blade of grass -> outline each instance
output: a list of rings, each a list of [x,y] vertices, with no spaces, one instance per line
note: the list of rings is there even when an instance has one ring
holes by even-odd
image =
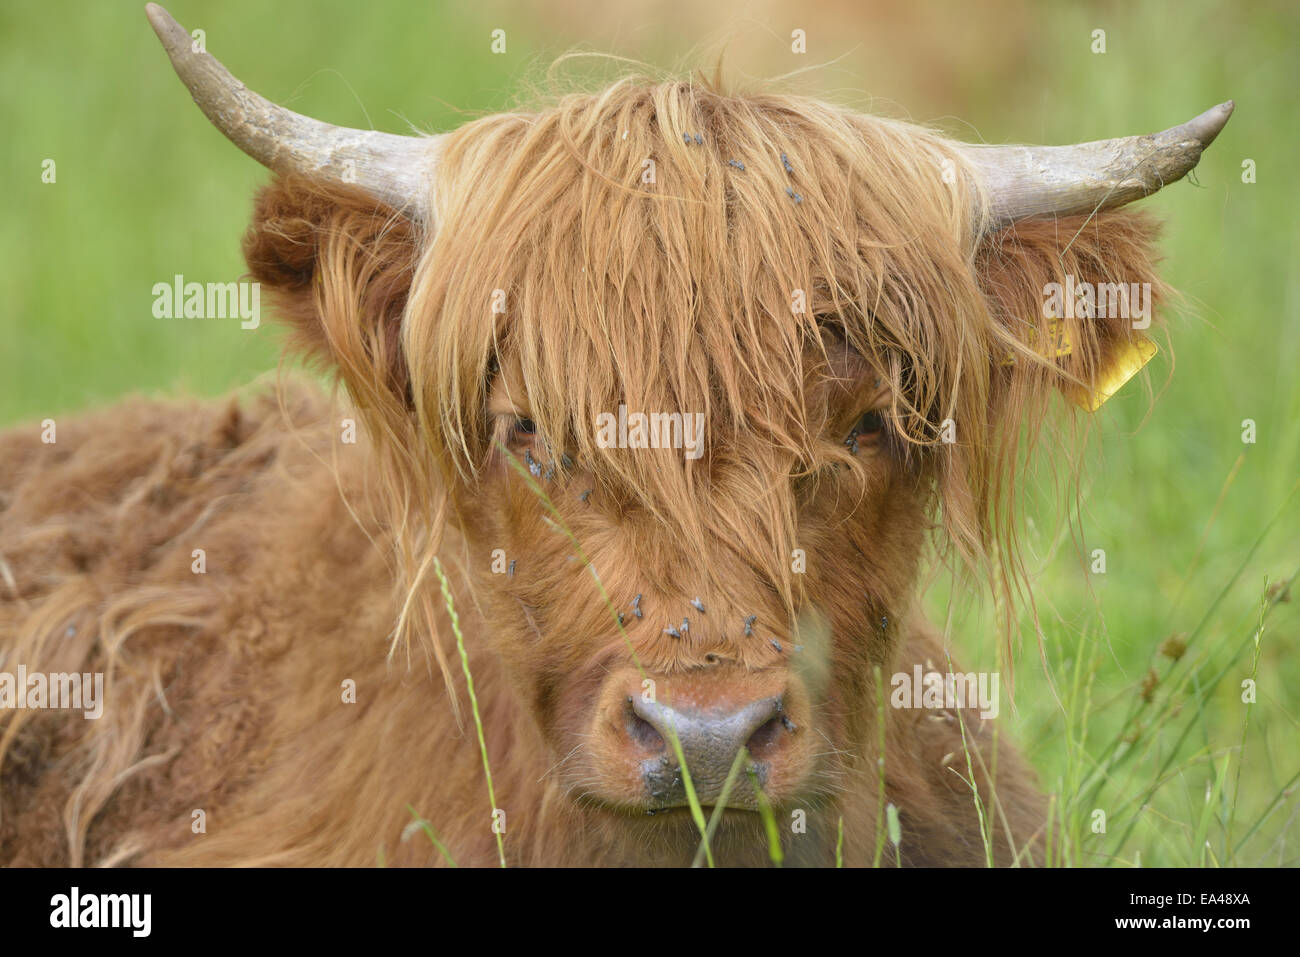
[[[1146,790],[1138,803],[1140,807],[1149,803],[1151,797],[1160,786],[1169,768],[1196,722],[1196,712],[1184,726],[1182,731],[1155,776],[1157,782]],[[1204,696],[1208,696],[1232,667],[1237,658],[1254,636],[1243,643],[1232,657],[1205,687]],[[1116,855],[1121,850],[1140,818],[1140,814],[1134,814],[1115,848]],[[1205,699],[1197,700],[1197,710],[1203,707]],[[1133,802],[1131,798],[1125,805]]]
[[[886,808],[887,827],[890,841],[895,847],[896,868],[901,869],[901,829],[898,810],[894,803],[889,803]]]
[[[885,768],[886,736],[883,677],[880,667],[876,665],[873,670],[876,688],[878,741],[877,770],[878,784],[876,834],[876,844],[873,857],[873,868],[879,868],[883,852],[885,837],[885,795],[886,791]]]
[[[433,561],[434,570],[440,582],[442,593],[449,615],[465,677],[483,763],[490,804],[494,818],[498,809],[495,796],[486,741],[465,645],[449,583],[438,558],[434,556]],[[506,865],[502,833],[494,827],[500,866],[505,869]]]
[[[1048,803],[1045,837],[1045,849],[1044,866],[1048,868],[1053,867],[1053,841],[1053,824],[1057,803],[1057,794],[1050,794]]]
[[[1259,817],[1243,837],[1234,850],[1234,854],[1247,844],[1266,819],[1273,811],[1282,799],[1287,796],[1300,779],[1300,770],[1298,770],[1279,791],[1266,807]],[[1231,860],[1225,861],[1225,866],[1231,863]]]
[[[1180,587],[1166,614],[1166,623],[1172,620],[1180,606],[1204,548],[1229,491],[1246,457],[1246,452],[1242,451],[1232,466],[1221,488],[1210,516],[1203,530]]]
[[[1232,800],[1225,832],[1225,845],[1224,854],[1226,860],[1232,857],[1232,833],[1240,788],[1241,773],[1244,760],[1248,729],[1254,701],[1246,703],[1242,726],[1241,743],[1238,753]],[[1251,682],[1256,682],[1258,678],[1258,667],[1261,649],[1261,642],[1265,627],[1265,620],[1269,602],[1268,576],[1265,577],[1258,622],[1254,637],[1254,651],[1251,670]]]
[[[748,763],[747,770],[754,788],[757,802],[768,840],[769,858],[775,866],[779,867],[783,864],[784,855],[780,840],[780,835],[770,803],[758,780],[757,771],[754,765]],[[740,753],[744,755],[747,763],[749,759],[747,749],[742,747]]]
[[[743,765],[746,751],[742,748],[738,751],[722,787],[718,800],[708,821],[705,833],[691,867],[699,867],[708,854],[709,843],[721,819],[728,798],[738,777],[740,769]]]
[[[975,776],[971,759],[971,749],[967,738],[961,709],[957,709],[957,721],[961,736],[963,750],[966,760],[968,778],[967,782],[972,792],[974,806],[977,812],[980,835],[985,850],[986,866],[990,868],[994,867],[994,862],[991,835],[983,803]]]
[[[1198,852],[1200,856],[1200,866],[1205,867],[1205,852],[1210,848],[1206,839],[1211,821],[1214,816],[1215,805],[1226,781],[1228,769],[1231,763],[1230,756],[1225,755],[1222,766],[1217,770],[1213,784],[1207,791],[1204,806],[1199,817],[1193,839],[1192,847],[1194,852]]]
[[[429,822],[419,815],[409,803],[406,808],[413,818],[412,825],[416,825],[419,829],[423,831],[450,867],[457,868],[458,866],[438,837]]]

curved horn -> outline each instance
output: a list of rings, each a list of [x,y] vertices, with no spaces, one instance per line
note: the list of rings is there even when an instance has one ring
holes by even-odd
[[[1183,124],[1156,134],[1127,137],[1066,146],[965,146],[966,157],[976,166],[991,200],[991,214],[996,228],[1028,217],[1090,213],[1138,200],[1183,177],[1196,165],[1201,154],[1224,127],[1235,105],[1229,100]]]
[[[254,159],[273,170],[300,172],[354,184],[414,219],[425,221],[438,137],[413,137],[334,126],[277,106],[249,89],[210,54],[193,50],[191,35],[162,7],[152,2],[146,5],[147,16],[179,76],[204,114],[229,140]]]

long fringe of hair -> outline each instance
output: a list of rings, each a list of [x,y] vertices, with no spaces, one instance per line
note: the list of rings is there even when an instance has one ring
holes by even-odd
[[[808,362],[832,336],[865,359],[890,386],[889,426],[907,462],[931,495],[939,557],[992,580],[1009,643],[1021,601],[1032,601],[1016,532],[1017,485],[1057,390],[1093,387],[1112,356],[1133,335],[1128,326],[1070,316],[1054,331],[1042,317],[1043,287],[1068,275],[1092,282],[1153,281],[1152,224],[1129,212],[1025,223],[990,233],[987,197],[956,144],[924,128],[779,93],[726,94],[711,84],[627,77],[596,93],[569,94],[541,111],[500,114],[470,122],[446,138],[433,197],[437,228],[429,237],[372,211],[368,230],[339,220],[321,242],[313,312],[325,320],[327,345],[379,445],[383,496],[392,514],[402,598],[393,647],[427,634],[445,677],[447,656],[436,635],[437,599],[428,577],[446,525],[478,487],[499,434],[486,411],[489,386],[504,356],[516,364],[524,393],[512,400],[534,420],[556,457],[570,456],[634,495],[628,502],[689,541],[731,541],[738,561],[770,580],[793,612],[803,596],[785,558],[798,530],[794,496],[774,494],[773,476],[815,477],[834,464],[862,482],[861,463],[826,435],[814,391],[820,372]],[[591,422],[624,403],[631,409],[705,412],[710,450],[699,464],[600,448]],[[732,511],[698,494],[722,456],[748,457]],[[399,247],[397,269],[374,241],[380,225]],[[1063,338],[1072,345],[1064,356],[1042,347]]]

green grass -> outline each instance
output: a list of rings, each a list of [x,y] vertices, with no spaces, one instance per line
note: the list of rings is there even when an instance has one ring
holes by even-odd
[[[450,584],[443,570],[440,560],[435,556],[433,560],[433,569],[439,581],[462,666],[482,759],[488,800],[492,813],[499,863],[502,868],[507,867],[502,830],[496,826],[498,809],[484,731],[468,657]],[[434,837],[435,844],[441,852],[442,848]]]
[[[407,840],[412,832],[417,831],[423,832],[430,842],[449,867],[455,868],[459,866],[442,842],[430,823],[419,815],[408,803],[407,808],[412,817],[412,821],[403,834],[403,840]],[[504,866],[504,859],[501,835],[497,834],[498,848],[502,855],[502,866]],[[384,866],[381,847],[380,867]],[[485,755],[485,771],[487,768],[487,760]],[[494,800],[491,796],[489,800],[494,804]],[[490,781],[490,770],[487,775]]]
[[[1299,602],[1260,602],[1265,583],[1289,579],[1300,566],[1300,395],[1299,194],[1294,185],[1297,10],[1285,4],[1063,5],[1000,0],[992,13],[951,4],[835,5],[827,12],[715,5],[671,18],[649,1],[577,16],[523,5],[278,3],[272,16],[251,0],[216,5],[176,0],[168,8],[242,78],[273,99],[336,123],[393,130],[450,128],[464,116],[506,107],[523,79],[568,47],[585,45],[672,66],[737,24],[727,60],[734,74],[775,75],[816,62],[836,62],[797,80],[798,89],[939,123],[957,136],[998,141],[1062,142],[1163,129],[1231,96],[1238,111],[1191,178],[1145,201],[1167,223],[1165,276],[1187,299],[1168,319],[1173,344],[1151,363],[1156,405],[1134,383],[1097,413],[1079,523],[1057,535],[1068,513],[1050,494],[1044,471],[1026,471],[1027,525],[1047,670],[1039,665],[1038,637],[1024,620],[1018,649],[1014,713],[1004,706],[1004,734],[1025,748],[1053,801],[1052,863],[1169,865],[1295,863]],[[7,132],[0,154],[6,206],[0,221],[0,424],[26,423],[108,402],[131,391],[219,394],[274,366],[279,349],[272,323],[247,333],[232,321],[157,320],[150,315],[151,286],[178,273],[198,282],[236,279],[245,270],[238,251],[254,190],[267,176],[212,130],[177,82],[137,2],[54,2],[0,5],[0,111]],[[965,669],[991,669],[1000,655],[991,606],[941,579],[926,596],[936,622],[953,606],[953,657]],[[807,27],[811,53],[801,60],[787,49],[791,26]],[[509,33],[509,54],[490,55],[487,33],[499,25]],[[1186,656],[1174,662],[1158,649],[1177,633],[1187,636]],[[1080,557],[1106,549],[1108,573],[1094,576]],[[1090,33],[1106,29],[1108,53],[1089,52]],[[1242,703],[1240,682],[1254,675],[1257,703]],[[39,181],[45,158],[57,161],[57,183]],[[1257,443],[1241,443],[1241,421],[1257,423]],[[1240,181],[1245,159],[1256,161],[1258,182]],[[1145,701],[1141,682],[1153,667],[1157,681]],[[1106,813],[1106,833],[1091,830],[1096,810]]]

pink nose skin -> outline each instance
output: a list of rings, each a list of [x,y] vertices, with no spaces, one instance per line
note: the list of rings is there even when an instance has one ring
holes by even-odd
[[[765,786],[786,745],[798,729],[785,712],[781,696],[772,696],[741,705],[704,708],[686,706],[679,708],[633,696],[628,699],[625,722],[628,735],[643,754],[640,769],[651,811],[687,805],[687,796],[670,735],[676,732],[700,804],[716,803],[741,746],[749,752],[748,766],[740,769],[727,802],[729,806],[754,808],[753,787],[748,772],[755,774],[760,787]]]

